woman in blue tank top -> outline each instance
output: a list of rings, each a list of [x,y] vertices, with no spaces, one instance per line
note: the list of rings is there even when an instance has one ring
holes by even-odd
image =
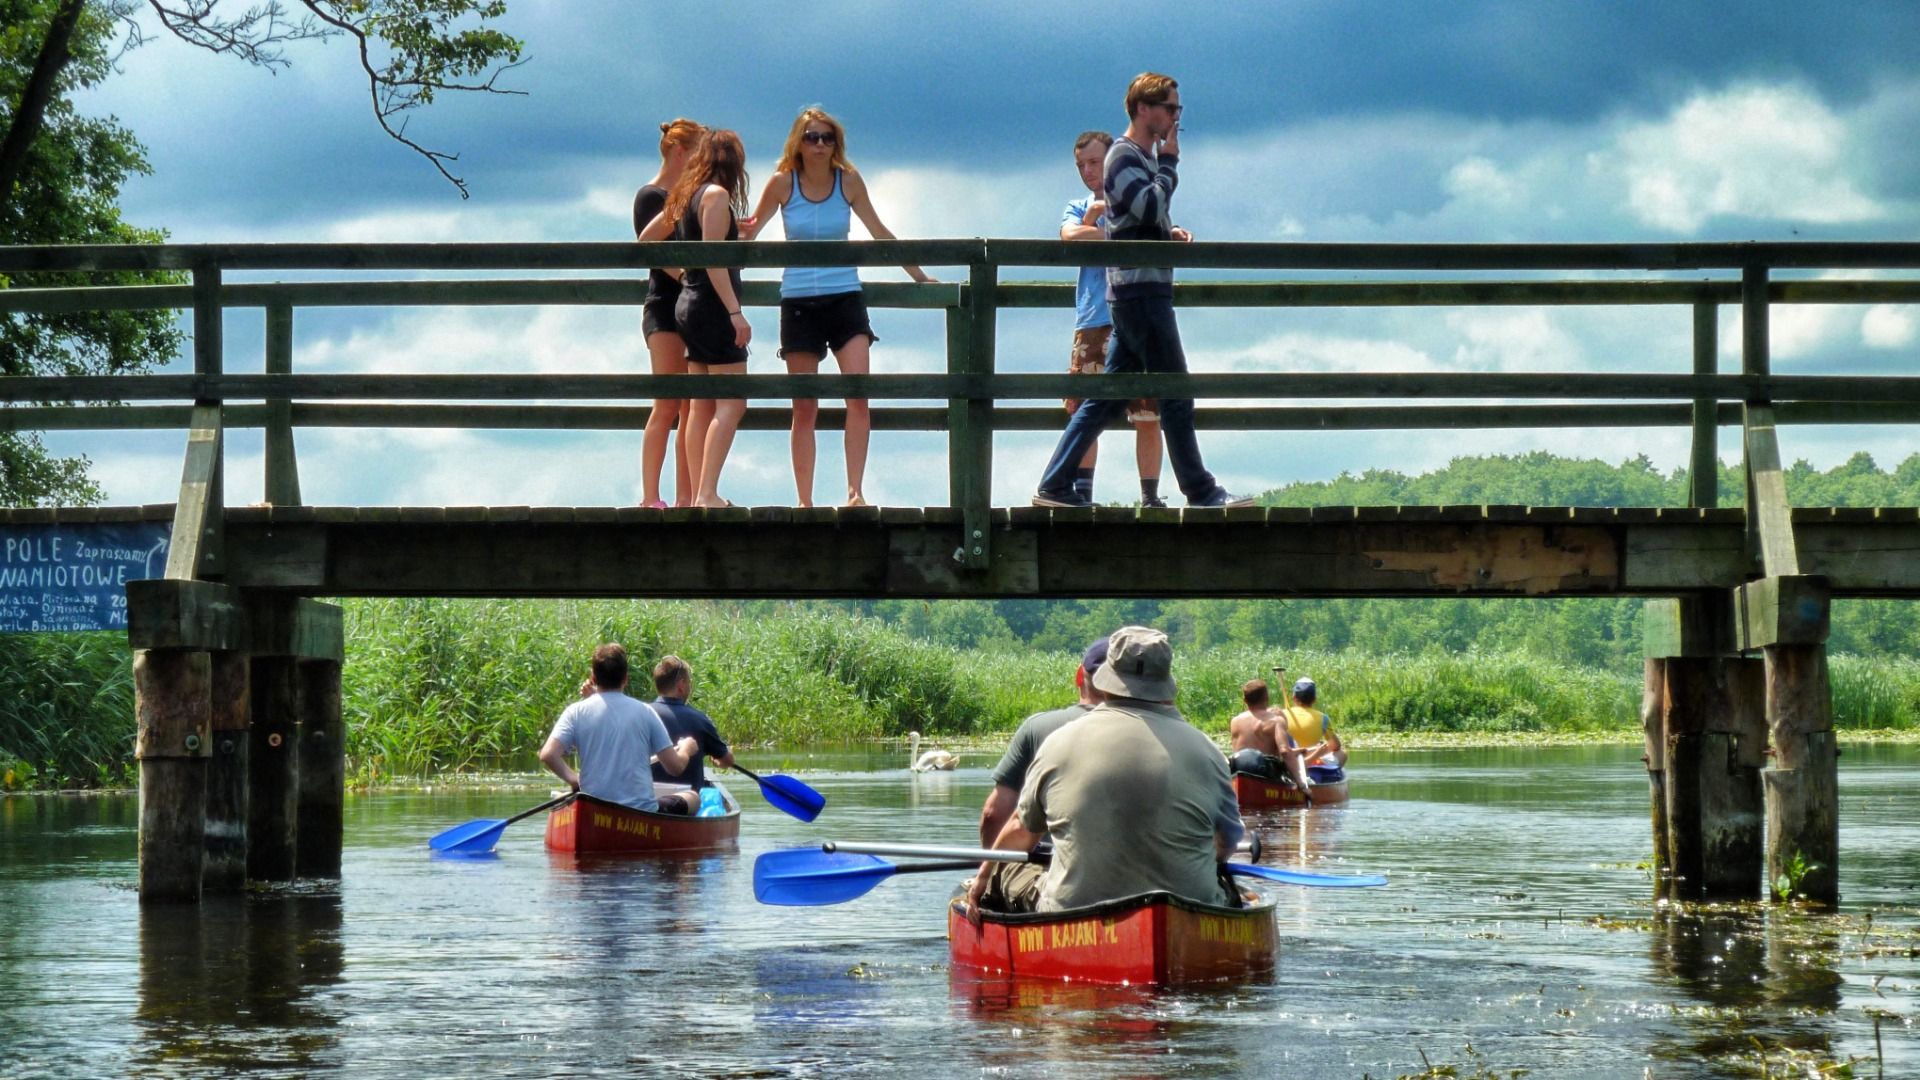
[[[703,139],[668,195],[663,211],[642,230],[639,240],[726,241],[739,239],[737,212],[744,207],[748,183],[743,146],[736,132],[718,129]],[[686,268],[681,275],[682,286],[675,308],[675,318],[685,346],[691,374],[745,374],[751,328],[741,309],[741,282],[738,268]],[[745,398],[693,399],[687,423],[689,444],[702,441],[695,506],[712,508],[731,505],[717,491],[719,477],[745,409]]]
[[[746,227],[746,239],[752,239],[769,223],[775,211],[781,212],[787,240],[847,240],[852,216],[857,215],[873,239],[894,239],[873,208],[864,180],[847,159],[843,125],[815,106],[802,111],[791,129],[779,163]],[[824,355],[831,350],[843,374],[866,374],[870,369],[870,347],[874,339],[855,267],[790,267],[783,272],[779,351],[791,374],[816,374]],[[845,452],[847,468],[847,506],[866,505],[863,483],[871,427],[868,403],[862,399],[846,400]],[[793,401],[791,447],[799,506],[812,506],[817,400]],[[916,282],[933,281],[918,266],[903,267]]]

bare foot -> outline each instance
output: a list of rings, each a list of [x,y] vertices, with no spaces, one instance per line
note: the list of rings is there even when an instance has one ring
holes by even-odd
[[[850,492],[846,504],[847,507],[864,507],[869,505],[867,501],[859,491]]]

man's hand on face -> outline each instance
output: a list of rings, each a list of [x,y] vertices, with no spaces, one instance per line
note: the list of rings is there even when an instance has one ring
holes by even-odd
[[[1160,143],[1158,153],[1179,156],[1179,134],[1180,124],[1176,118],[1170,125],[1167,133]]]

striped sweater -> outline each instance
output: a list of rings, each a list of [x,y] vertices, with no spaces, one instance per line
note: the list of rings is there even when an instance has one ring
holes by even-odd
[[[1157,155],[1123,135],[1114,141],[1104,161],[1103,190],[1108,209],[1103,219],[1108,239],[1171,240],[1170,201],[1178,182],[1176,154]],[[1152,296],[1171,297],[1173,272],[1171,267],[1109,268],[1107,272],[1109,301]]]

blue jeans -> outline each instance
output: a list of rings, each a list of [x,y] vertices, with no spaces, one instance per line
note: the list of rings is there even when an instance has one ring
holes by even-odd
[[[1114,330],[1105,359],[1106,374],[1188,372],[1170,296],[1112,300],[1110,304]],[[1041,479],[1039,491],[1057,495],[1071,490],[1077,465],[1107,426],[1121,417],[1127,405],[1126,399],[1098,400],[1083,400],[1069,421]],[[1209,497],[1219,488],[1216,480],[1203,464],[1193,423],[1192,399],[1159,399],[1160,420],[1166,448],[1180,491],[1191,501]]]

